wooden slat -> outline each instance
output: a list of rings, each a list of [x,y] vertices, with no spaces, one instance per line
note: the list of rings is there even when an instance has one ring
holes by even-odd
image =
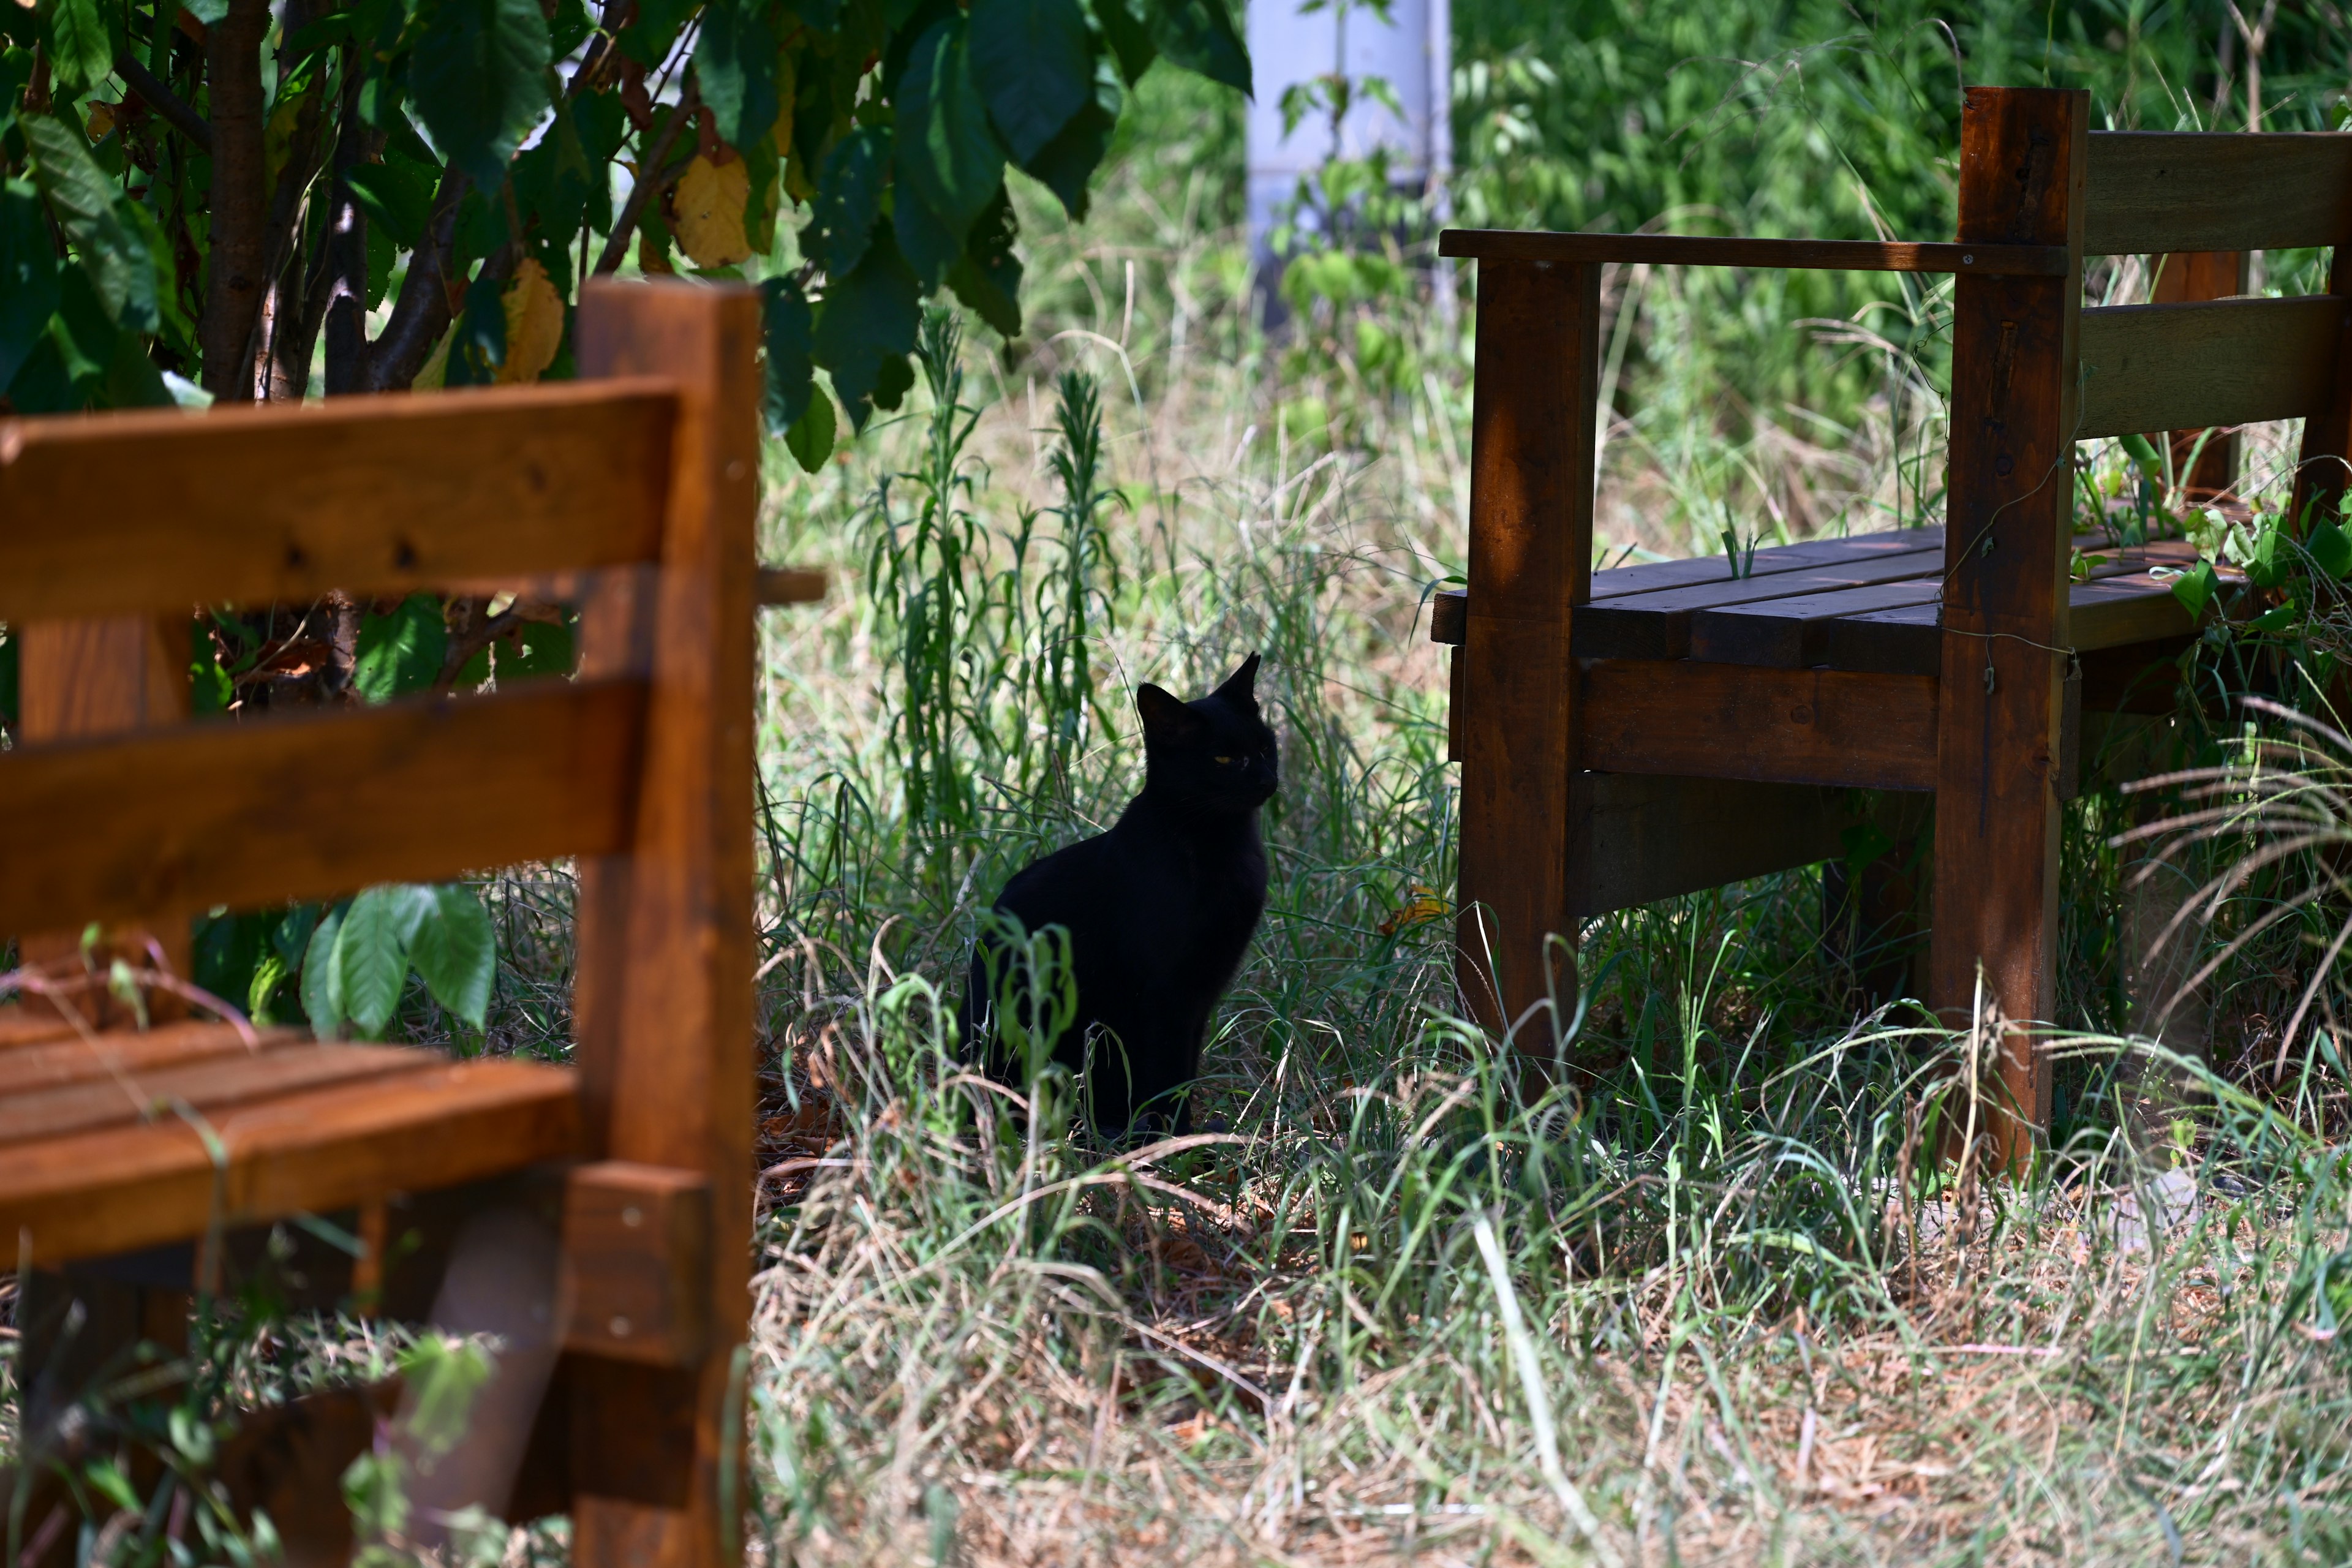
[[[827,574],[820,570],[794,568],[760,567],[754,595],[757,603],[764,607],[822,602],[826,595]]]
[[[2195,621],[2172,592],[2170,579],[2159,580],[2142,572],[2075,584],[2070,590],[2068,645],[2080,653],[2182,636],[2195,630]]]
[[[1538,261],[1574,264],[1624,263],[1861,271],[2054,276],[2065,268],[2063,247],[1992,244],[1962,244],[1449,229],[1441,234],[1440,255],[1486,260]]]
[[[2156,275],[2149,302],[2160,304],[2203,302],[2231,298],[2248,292],[2251,257],[2247,252],[2188,251],[2151,257],[2150,265]],[[2169,449],[2175,475],[2191,506],[2202,505],[2234,489],[2242,444],[2240,431],[2196,428],[2169,431]]]
[[[1831,626],[1843,617],[1937,603],[1941,594],[1940,561],[1937,559],[1927,576],[1702,611],[1690,623],[1689,653],[1701,660],[1796,668],[1829,662],[1828,636]]]
[[[1589,846],[1570,895],[1580,913],[1594,915],[1822,861],[1843,853],[1839,831],[1847,820],[1838,794],[1817,787],[1729,779],[1590,772],[1578,774],[1571,787],[1572,831]]]
[[[2245,250],[2334,246],[2352,237],[2352,136],[2332,133],[2094,132],[2088,140],[2089,176],[2083,247],[2088,255]]]
[[[2298,521],[2313,515],[2324,516],[2339,509],[2352,469],[2352,315],[2347,315],[2329,352],[2332,366],[2329,394],[2324,407],[2315,409],[2306,419],[2299,450],[2289,516]],[[2331,260],[2327,296],[2341,302],[2352,298],[2352,246],[2338,246]]]
[[[217,1176],[204,1138],[179,1119],[0,1147],[0,1236],[30,1235],[32,1261],[42,1266],[202,1237],[214,1220],[229,1226],[266,1222],[298,1212],[329,1212],[394,1191],[425,1192],[583,1151],[574,1077],[569,1070],[510,1058],[441,1065],[386,1080],[308,1090],[229,1110],[212,1123],[226,1160]]]
[[[1978,1027],[1980,1004],[2009,1022],[1997,1039],[2003,1110],[1991,1132],[2001,1163],[2021,1171],[2049,1122],[2052,1065],[2029,1026],[2054,1022],[2063,701],[2073,443],[2080,434],[2075,369],[2081,287],[2078,265],[2058,279],[1961,279],[1955,284],[1945,600],[1937,758],[1929,1001],[1949,1028]],[[2078,258],[2083,246],[2089,98],[2079,89],[1970,88],[1964,97],[1958,202],[1960,235],[2065,245]]]
[[[1691,661],[1626,660],[1596,662],[1584,670],[1580,743],[1584,763],[1601,771],[1899,790],[1932,789],[1935,781],[1937,683],[1933,678],[1783,669]]]
[[[2325,411],[2332,391],[2338,342],[2352,316],[2352,300],[2323,296],[2088,309],[2081,312],[2080,356],[2083,376],[2078,439],[2304,417]]]
[[[573,1560],[674,1568],[717,1563],[734,1525],[722,1512],[722,1478],[742,1463],[740,1422],[730,1423],[731,1353],[748,1335],[753,1222],[755,669],[754,539],[760,492],[760,303],[751,289],[685,284],[619,286],[604,279],[584,287],[575,337],[583,374],[667,374],[682,388],[661,578],[651,624],[652,679],[657,691],[625,873],[597,860],[583,861],[577,934],[580,969],[601,973],[574,990],[577,1046],[589,1131],[601,1157],[702,1173],[709,1186],[708,1352],[691,1366],[654,1368],[595,1360],[572,1390]],[[619,657],[618,634],[601,611],[582,658],[590,666]]]
[[[0,1100],[0,1146],[173,1117],[183,1105],[210,1121],[224,1111],[306,1089],[431,1069],[445,1060],[433,1053],[401,1047],[333,1045],[295,1040],[253,1053],[241,1052],[12,1093]]]
[[[128,1028],[105,1030],[86,1040],[60,1020],[52,1035],[33,1044],[0,1045],[0,1114],[5,1114],[10,1096],[123,1074],[135,1079],[152,1071],[227,1057],[250,1055],[256,1048],[231,1025],[210,1021],[182,1022],[142,1031]],[[268,1029],[256,1031],[258,1048],[270,1052],[309,1039],[307,1030]]]
[[[1695,619],[1729,606],[1787,602],[1846,590],[1927,579],[1931,583],[1943,565],[1940,542],[1936,548],[1865,559],[1848,564],[1785,572],[1606,601],[1587,608],[1577,619],[1573,652],[1580,658],[1678,658],[1692,654]]]
[[[1577,698],[1570,645],[1572,614],[1590,597],[1600,318],[1597,266],[1486,260],[1479,268],[1468,563],[1471,597],[1464,647],[1465,710],[1463,715],[1456,978],[1470,1015],[1498,1033],[1529,1020],[1521,1046],[1540,1060],[1550,1058],[1556,1031],[1535,1009],[1549,996],[1574,994],[1573,957],[1562,963],[1555,939],[1572,944],[1579,928],[1569,895],[1580,847],[1570,832],[1570,783],[1576,771]]]
[[[362,711],[187,725],[167,732],[20,750],[0,756],[0,822],[14,825],[0,867],[0,930],[79,925],[82,921],[332,895],[380,881],[439,879],[500,864],[615,850],[629,842],[646,698],[641,682],[539,683],[491,698],[416,699]]]
[[[344,398],[306,407],[224,408],[197,417],[167,411],[0,423],[0,622],[177,609],[194,604],[306,603],[335,587],[359,595],[394,595],[462,577],[506,577],[646,561],[656,553],[676,395],[662,382],[555,384],[419,397]]]
[[[1748,579],[1732,579],[1727,559],[1717,556],[1645,563],[1593,572],[1589,604],[1616,606],[1619,601],[1654,594],[1765,579],[1804,570],[1858,568],[1884,557],[1942,551],[1943,530],[1940,526],[1803,542],[1758,550]],[[1458,644],[1465,623],[1468,589],[1444,586],[1433,595],[1431,641]]]

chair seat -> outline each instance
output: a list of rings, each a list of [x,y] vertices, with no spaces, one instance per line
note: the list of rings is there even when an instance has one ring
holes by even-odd
[[[1640,563],[1594,573],[1591,598],[1572,616],[1572,650],[1580,658],[1668,660],[1934,676],[1940,671],[1939,595],[1946,568],[1941,528],[1924,528],[1759,549],[1736,578],[1724,557]],[[2193,546],[2178,540],[2125,547],[2088,534],[2078,538],[2085,576],[2070,586],[2069,645],[2081,653],[2188,635],[2194,620],[2171,592],[2171,574],[2197,560]],[[1458,644],[1464,636],[1468,597],[1460,590],[1441,590],[1433,611],[1432,640]]]
[[[249,1040],[228,1024],[187,1023],[81,1037],[64,1024],[0,1016],[0,1240],[14,1238],[16,1262],[48,1265],[203,1236],[212,1225],[239,1226],[346,1207],[390,1191],[428,1191],[583,1151],[575,1076],[570,1069],[510,1058],[457,1062],[416,1047],[315,1043],[304,1030],[267,1029]]]

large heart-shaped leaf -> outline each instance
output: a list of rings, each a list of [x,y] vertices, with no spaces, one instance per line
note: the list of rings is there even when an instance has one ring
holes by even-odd
[[[1251,65],[1246,51],[1223,0],[1144,0],[1156,7],[1151,32],[1160,52],[1175,64],[1249,95],[1253,94]]]
[[[484,1026],[495,971],[495,933],[488,915],[473,891],[463,885],[446,885],[432,889],[431,908],[417,928],[410,950],[410,961],[434,997],[443,1006],[478,1029]]]
[[[829,372],[855,426],[861,429],[877,394],[887,403],[898,378],[887,368],[893,363],[911,381],[905,356],[913,350],[921,313],[918,283],[887,227],[878,229],[861,263],[850,275],[832,280],[817,310],[813,337],[813,357]]]
[[[745,148],[770,134],[781,108],[776,76],[779,48],[764,0],[715,0],[707,9],[694,61],[702,98],[711,110],[717,133],[730,147]]]
[[[355,898],[342,919],[334,945],[335,964],[345,1014],[362,1037],[380,1037],[397,1005],[409,972],[412,949],[421,927],[436,912],[438,901],[432,889],[410,885],[393,885],[369,889]]]
[[[804,248],[835,278],[853,271],[863,258],[879,215],[889,155],[889,135],[879,128],[861,127],[845,135],[825,158],[813,208],[813,223],[803,237]]]
[[[424,22],[410,68],[410,90],[425,128],[446,158],[485,189],[494,191],[504,183],[508,163],[549,105],[550,26],[534,0],[436,0]]]
[[[971,70],[966,23],[960,18],[937,24],[916,44],[898,89],[895,160],[902,204],[910,195],[920,200],[948,235],[958,244],[995,196],[1003,180],[1003,154]]]
[[[1076,0],[975,0],[968,20],[971,67],[995,125],[1014,162],[1026,163],[1089,100],[1095,67],[1085,18]]]
[[[791,429],[809,406],[813,384],[812,345],[814,318],[806,297],[789,278],[772,278],[762,283],[765,361],[764,416],[772,436]]]
[[[0,393],[4,393],[39,340],[59,301],[60,290],[56,254],[37,190],[28,181],[10,180],[0,185]]]
[[[79,132],[48,115],[26,115],[18,122],[34,156],[36,177],[60,227],[65,231],[115,325],[138,333],[152,333],[160,324],[159,284],[153,254],[138,230],[117,209],[118,193],[114,184],[92,158]]]

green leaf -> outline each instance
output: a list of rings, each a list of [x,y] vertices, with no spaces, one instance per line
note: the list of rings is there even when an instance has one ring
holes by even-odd
[[[804,472],[816,473],[828,459],[834,448],[837,433],[836,416],[831,399],[819,390],[811,398],[805,410],[783,435],[787,449]]]
[[[60,298],[59,269],[37,191],[28,181],[9,180],[0,186],[0,394],[5,390],[41,338]]]
[[[1023,268],[1013,247],[1019,226],[1009,196],[1001,191],[997,200],[974,226],[962,255],[947,277],[958,298],[1008,340],[1018,336],[1022,328],[1018,298]]]
[[[2219,588],[2219,580],[2210,562],[2199,562],[2196,566],[2174,580],[2171,588],[2172,595],[2189,612],[2194,620],[2201,618]]]
[[[59,97],[69,97],[103,80],[111,72],[114,49],[101,5],[95,0],[40,0],[39,7],[46,52],[59,85],[68,90]]]
[[[558,237],[547,258],[560,264],[568,240],[578,233],[594,183],[604,172],[591,163],[569,103],[559,103],[552,120],[538,142],[517,156],[512,175],[516,197],[527,228],[542,237]],[[559,282],[559,292],[570,292]]]
[[[813,207],[813,222],[803,239],[803,247],[831,277],[839,278],[854,270],[864,258],[879,215],[889,154],[889,133],[877,127],[859,127],[843,139],[825,158]]]
[[[958,245],[1001,189],[1004,159],[971,71],[964,22],[958,18],[935,25],[916,46],[898,90],[895,159],[900,205],[913,195]],[[923,258],[908,255],[919,266]]]
[[[1117,122],[1118,105],[1114,89],[1099,93],[1097,100],[1079,111],[1053,141],[1024,167],[1054,192],[1074,222],[1084,220],[1089,207],[1089,183],[1108,151]]]
[[[409,952],[415,967],[436,1002],[477,1029],[484,1027],[495,970],[495,934],[490,919],[472,889],[462,885],[445,885],[431,890],[432,907],[417,928]]]
[[[2120,438],[2121,447],[2145,477],[2152,479],[2161,473],[2162,458],[2151,442],[2143,435],[2128,434]]]
[[[381,702],[430,687],[439,675],[446,652],[446,629],[440,603],[434,595],[421,593],[408,597],[389,616],[369,615],[362,622],[356,646],[352,687],[369,702]]]
[[[335,957],[344,911],[338,910],[327,914],[314,930],[306,947],[299,984],[299,998],[316,1038],[325,1042],[339,1037],[346,1016],[340,969]]]
[[[2285,631],[2295,626],[2301,617],[2297,607],[2293,603],[2275,606],[2256,617],[2252,624],[2254,630],[2265,633],[2274,633]]]
[[[970,65],[992,121],[1013,159],[1024,163],[1045,146],[1090,99],[1095,69],[1086,20],[1076,0],[975,0],[969,17]]]
[[[1148,22],[1136,12],[1139,5],[1149,11],[1154,0],[1095,0],[1094,12],[1116,60],[1120,77],[1129,88],[1137,84],[1159,54]]]
[[[346,1014],[360,1034],[368,1038],[379,1038],[397,1005],[408,974],[412,946],[422,925],[436,910],[434,889],[412,885],[390,885],[367,889],[356,897],[342,920],[334,948],[334,960]]]
[[[635,21],[620,32],[617,40],[621,52],[650,70],[659,67],[699,0],[639,0]]]
[[[1251,66],[1246,51],[1223,0],[1144,0],[1157,8],[1150,25],[1160,51],[1176,65],[1238,90],[1245,96],[1254,96]]]
[[[814,318],[806,298],[789,278],[771,278],[762,283],[765,360],[764,416],[771,435],[781,434],[795,425],[809,406],[813,382],[812,342]]]
[[[2305,546],[2316,568],[2329,576],[2340,579],[2352,572],[2352,536],[2347,536],[2334,521],[2321,521],[2314,527],[2305,542]]]
[[[159,283],[152,253],[136,227],[117,210],[118,192],[113,183],[91,157],[79,131],[48,115],[24,116],[18,123],[34,155],[36,178],[58,222],[72,244],[114,323],[124,330],[144,333],[155,332],[160,322]]]
[[[351,169],[348,178],[354,198],[373,227],[380,227],[404,250],[413,250],[423,239],[438,176],[436,170],[389,150],[381,163],[358,163]]]
[[[485,274],[469,285],[449,353],[445,386],[490,385],[506,355],[506,320],[500,283]]]
[[[447,159],[484,189],[495,193],[503,183],[510,159],[549,105],[550,43],[548,24],[535,0],[436,0],[423,24],[411,65],[410,89],[426,130]]]
[[[707,9],[694,58],[703,101],[711,109],[716,132],[729,146],[742,149],[770,136],[781,108],[777,84],[778,40],[768,18],[766,0],[713,0]]]
[[[914,348],[920,315],[918,284],[887,229],[879,230],[856,270],[833,281],[817,307],[812,342],[814,362],[827,369],[855,427],[861,430],[877,392],[887,395],[886,366],[895,361],[912,384],[905,356]]]
[[[572,625],[532,622],[524,626],[512,650],[501,649],[498,668],[500,679],[570,676],[575,662],[575,637]]]

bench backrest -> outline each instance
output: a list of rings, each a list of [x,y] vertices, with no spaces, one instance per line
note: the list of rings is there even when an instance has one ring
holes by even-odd
[[[53,655],[139,645],[143,630],[198,605],[308,605],[332,588],[362,599],[435,588],[524,587],[581,606],[577,678],[527,682],[491,695],[408,699],[359,710],[174,723],[167,689],[78,716],[29,713],[20,744],[0,761],[0,931],[76,930],[88,921],[160,921],[217,906],[247,907],[568,856],[581,866],[574,1031],[591,1148],[607,1157],[698,1168],[750,1134],[754,531],[759,478],[756,295],[742,289],[591,283],[576,320],[578,384],[187,414],[139,413],[0,423],[0,620]],[[747,1194],[719,1188],[720,1235],[748,1227]],[[168,645],[152,685],[170,686]]]

